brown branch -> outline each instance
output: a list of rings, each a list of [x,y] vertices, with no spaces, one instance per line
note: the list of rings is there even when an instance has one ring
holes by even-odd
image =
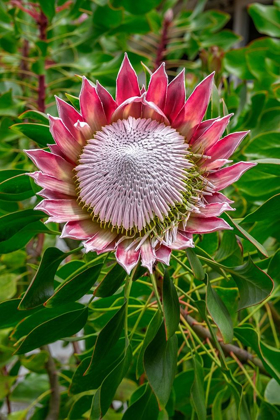
[[[57,374],[56,365],[52,356],[50,352],[49,346],[46,345],[41,347],[41,350],[48,352],[48,360],[45,365],[49,380],[51,391],[49,406],[49,411],[46,420],[57,420],[59,416],[60,406],[60,392],[58,378]]]
[[[261,373],[267,376],[270,376],[264,367],[260,359],[254,356],[247,351],[235,345],[231,344],[226,344],[222,341],[219,341],[221,347],[225,354],[229,356],[233,353],[238,358],[240,362],[245,363],[252,363],[259,368]],[[196,320],[189,315],[187,315],[182,309],[181,313],[184,318],[187,322],[193,329],[197,335],[205,340],[209,339],[213,343],[211,335],[208,329],[198,324]]]

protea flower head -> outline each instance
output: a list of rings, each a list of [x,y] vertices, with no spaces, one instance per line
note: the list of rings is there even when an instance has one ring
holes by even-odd
[[[115,251],[117,261],[129,272],[139,261],[151,271],[156,260],[169,265],[171,251],[194,247],[193,234],[201,234],[230,228],[229,224],[219,217],[224,211],[233,210],[230,205],[231,201],[219,192],[240,178],[255,163],[243,162],[221,168],[229,163],[228,159],[247,133],[239,131],[221,138],[232,115],[203,121],[210,97],[214,74],[209,75],[195,89],[186,102],[184,70],[169,84],[163,63],[152,75],[147,89],[139,87],[137,76],[126,55],[116,80],[116,99],[99,83],[93,84],[84,77],[80,97],[80,112],[61,99],[57,98],[59,118],[49,116],[50,128],[55,144],[49,146],[50,152],[38,149],[25,151],[40,170],[30,175],[44,189],[38,194],[45,198],[36,207],[49,215],[49,222],[65,223],[61,236],[83,241],[86,252],[93,251],[100,253]]]

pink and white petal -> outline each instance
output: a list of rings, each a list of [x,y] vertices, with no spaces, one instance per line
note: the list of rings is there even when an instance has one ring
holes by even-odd
[[[188,220],[186,228],[184,230],[185,232],[195,234],[201,234],[214,232],[220,230],[233,229],[224,220],[217,217],[204,218],[202,217],[195,217],[191,216]]]
[[[80,99],[80,107],[81,113],[84,119],[90,126],[93,132],[100,130],[102,126],[107,125],[107,119],[104,111],[103,106],[95,88],[85,76],[83,79],[82,86],[79,99]]]
[[[241,132],[238,132],[232,133],[226,136],[222,139],[215,143],[211,148],[207,150],[207,154],[211,157],[211,161],[218,159],[228,159],[233,153],[238,146],[244,138],[249,132],[250,131],[245,131]]]
[[[209,159],[210,160],[205,160],[205,162],[201,165],[200,166],[201,170],[208,171],[215,171],[219,169],[226,164],[233,162],[227,159],[221,159],[213,160],[213,161]]]
[[[228,124],[230,119],[233,114],[230,114],[213,122],[213,124],[198,138],[192,142],[192,150],[195,152],[203,153],[208,154],[208,149],[212,146],[219,140],[226,128]]]
[[[170,248],[164,245],[161,245],[156,251],[155,249],[156,259],[156,260],[167,265],[169,265],[170,264],[171,250]]]
[[[62,157],[67,160],[69,160],[62,151],[56,144],[48,144],[48,146],[52,153]],[[71,159],[70,162],[72,163]]]
[[[111,118],[111,122],[115,122],[119,120],[120,119],[126,119],[130,116],[131,116],[137,119],[141,117],[142,111],[142,106],[143,98],[141,97],[131,97],[122,103],[113,113]]]
[[[153,266],[156,260],[156,256],[155,251],[152,246],[151,243],[150,239],[146,239],[144,243],[142,245],[140,249],[141,257],[141,265],[148,268],[151,274],[153,270]]]
[[[73,165],[65,160],[60,156],[54,154],[40,149],[34,149],[30,150],[25,150],[25,152],[33,162],[42,172],[46,174],[54,177],[58,179],[68,181],[72,181],[73,177]]]
[[[228,204],[235,203],[233,202],[235,201],[231,200],[223,194],[219,192],[216,192],[211,195],[212,196],[207,196],[206,199],[208,203],[230,203]]]
[[[41,197],[48,199],[55,199],[53,200],[60,199],[67,199],[72,198],[71,196],[64,194],[60,192],[59,192],[44,188],[39,192],[35,194],[39,195]]]
[[[146,100],[153,103],[163,111],[165,106],[167,89],[168,81],[168,77],[165,70],[165,63],[162,63],[158,69],[152,74],[150,80],[146,96]]]
[[[201,123],[198,127],[193,136],[190,143],[192,143],[204,133],[214,122],[215,121],[219,119],[221,117],[217,117],[217,118],[206,120],[202,122]]]
[[[167,94],[165,107],[164,112],[168,119],[172,122],[174,121],[179,112],[184,106],[186,93],[185,92],[185,69],[183,69],[170,83],[167,88]]]
[[[96,250],[96,252],[98,255],[104,253],[114,251],[116,248],[116,244],[118,237],[116,237],[112,242],[105,247],[102,251]]]
[[[223,189],[235,182],[249,169],[255,166],[258,163],[250,162],[240,162],[228,167],[224,168],[217,171],[213,173],[208,176],[208,180],[214,185],[216,192]]]
[[[93,131],[90,126],[86,122],[82,122],[78,120],[74,125],[76,129],[80,131],[83,136],[85,140],[87,140],[91,139],[93,135]]]
[[[171,125],[168,119],[162,110],[155,104],[146,100],[145,95],[143,95],[143,99],[142,116],[144,118],[150,118],[159,122],[163,122],[167,125]]]
[[[116,101],[119,106],[121,104],[129,98],[137,96],[140,96],[140,92],[137,74],[136,73],[131,64],[126,53],[125,52],[125,56],[121,66],[117,77],[116,86]]]
[[[170,243],[170,248],[173,250],[178,250],[194,247],[194,243],[193,240],[192,235],[183,231],[178,230],[176,239],[171,245]]]
[[[113,231],[113,232],[109,229],[99,229],[99,231],[91,238],[87,240],[84,244],[84,245],[86,252],[94,251],[95,252],[104,252],[104,251],[114,240],[118,235],[116,231]]]
[[[206,207],[202,207],[199,209],[199,213],[198,216],[200,217],[207,218],[211,217],[220,216],[223,212],[227,211],[231,211],[235,210],[228,204],[230,203],[210,203],[205,206]]]
[[[55,96],[57,105],[59,116],[62,120],[67,129],[68,129],[73,136],[82,146],[85,144],[85,140],[81,132],[75,127],[75,123],[79,120],[84,122],[84,120],[82,116],[74,107],[58,97],[56,97]]]
[[[52,222],[61,223],[71,221],[75,221],[79,220],[88,219],[89,215],[86,211],[81,208],[74,199],[60,200],[62,199],[54,200],[49,200],[47,199],[40,202],[35,208],[37,210],[41,210],[50,216],[47,222]]]
[[[204,116],[209,102],[213,83],[214,72],[207,77],[196,87],[175,119],[172,125],[175,129],[176,127],[180,133],[185,136],[187,140],[191,139],[194,133],[200,124]]]
[[[77,159],[81,152],[81,146],[75,139],[63,123],[61,119],[55,117],[49,116],[50,126],[50,131],[57,145],[63,154],[64,155],[72,161],[70,162],[76,163]]]
[[[119,264],[125,269],[128,274],[130,274],[131,270],[136,266],[139,260],[140,256],[140,250],[135,250],[136,244],[135,247],[134,247],[127,249],[134,239],[133,238],[131,239],[127,239],[122,241],[118,243],[116,251],[116,258]]]
[[[98,233],[100,229],[101,231],[100,225],[95,222],[90,218],[89,219],[67,222],[64,226],[63,230],[62,231],[61,238],[69,238],[79,240],[86,240],[91,238]]]
[[[111,117],[113,113],[117,107],[117,104],[113,98],[107,90],[97,81],[96,84],[96,90],[99,97],[102,103],[104,111],[106,115],[107,121],[107,123],[110,123],[111,119]]]
[[[62,181],[64,180],[59,180],[49,175],[46,175],[41,172],[37,171],[39,172],[29,173],[28,175],[33,178],[38,185],[46,189],[50,190],[55,194],[63,194],[72,197],[76,197],[76,193],[74,184],[72,182]]]
[[[164,264],[169,265],[170,261],[171,253],[171,249],[167,246],[163,245],[159,245],[161,246],[157,249],[155,251],[157,261],[161,262]]]

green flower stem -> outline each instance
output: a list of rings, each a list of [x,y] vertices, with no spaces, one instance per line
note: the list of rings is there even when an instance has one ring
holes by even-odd
[[[195,300],[189,295],[185,292],[178,286],[175,284],[174,283],[175,288],[185,297],[189,300],[193,302],[195,302]]]
[[[153,295],[153,291],[148,298],[139,315],[136,321],[130,334],[130,341],[131,341],[134,334],[139,324],[139,323],[143,316],[147,308],[150,309],[148,306]]]
[[[150,276],[153,287],[154,293],[157,301],[158,307],[158,308],[163,314],[163,309],[160,298],[158,290],[156,278],[154,274],[152,273]]]
[[[126,301],[125,318],[125,325],[124,323],[125,333],[126,345],[130,344],[129,343],[128,330],[128,316],[129,298],[131,290],[132,282],[133,276],[134,278],[135,269],[134,269],[131,274],[132,275],[127,276],[124,291],[124,297]]]
[[[181,266],[193,276],[193,272],[192,272],[191,268],[190,268],[182,261],[177,257],[174,255],[172,255],[172,258],[176,260]]]

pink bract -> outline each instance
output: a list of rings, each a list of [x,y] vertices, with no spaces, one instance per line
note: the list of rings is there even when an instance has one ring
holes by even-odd
[[[59,118],[49,116],[51,133],[56,143],[49,146],[50,152],[38,149],[25,151],[40,170],[29,175],[44,189],[38,194],[45,198],[35,207],[50,216],[47,222],[65,223],[61,237],[83,241],[86,252],[93,251],[100,253],[115,251],[117,261],[129,274],[139,261],[152,272],[156,260],[169,265],[171,251],[194,247],[193,234],[201,234],[231,228],[220,216],[224,211],[233,210],[230,205],[231,201],[219,192],[240,178],[243,173],[256,164],[247,162],[241,162],[222,168],[229,163],[228,159],[247,133],[239,132],[229,134],[221,139],[231,115],[207,121],[203,120],[210,98],[214,74],[209,75],[195,89],[185,102],[185,83],[184,70],[168,84],[164,63],[152,74],[147,91],[139,88],[138,78],[126,54],[116,80],[116,100],[99,83],[93,84],[84,77],[80,97],[80,112],[61,99],[57,98]]]

